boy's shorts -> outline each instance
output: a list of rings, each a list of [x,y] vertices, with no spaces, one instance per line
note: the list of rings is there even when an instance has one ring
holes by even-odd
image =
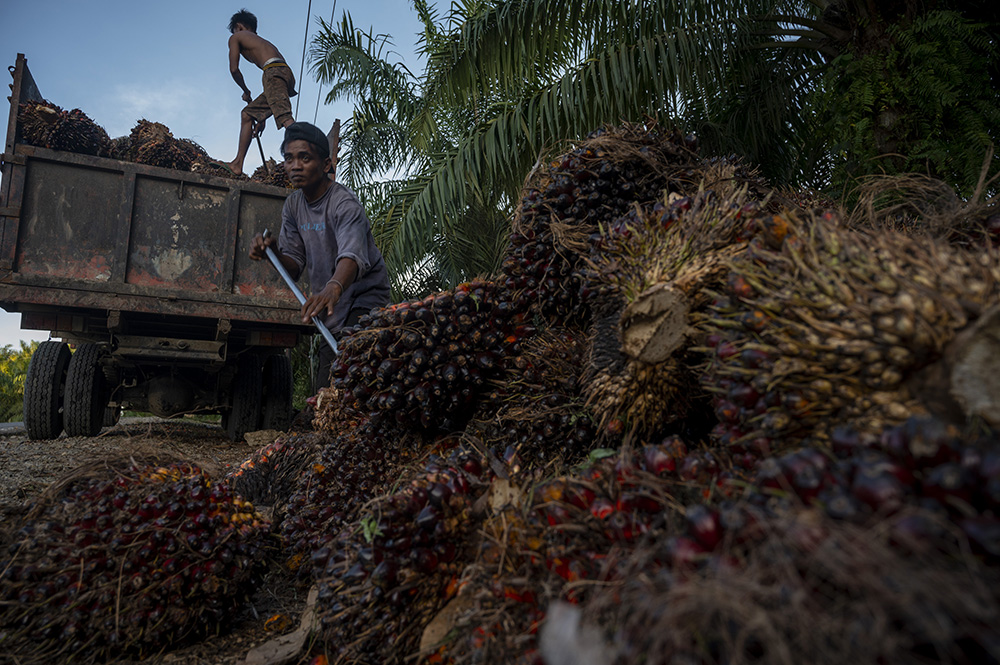
[[[293,120],[291,110],[290,98],[298,93],[294,89],[295,82],[293,73],[287,64],[275,64],[265,66],[262,77],[263,93],[257,97],[244,108],[244,112],[259,123],[266,120],[270,116],[274,115],[276,126],[281,129],[286,119]]]

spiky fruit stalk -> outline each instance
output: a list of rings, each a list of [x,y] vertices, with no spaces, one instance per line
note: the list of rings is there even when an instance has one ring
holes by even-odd
[[[729,286],[712,305],[702,324],[712,340],[711,361],[704,376],[704,386],[716,394],[717,411],[726,441],[785,448],[809,436],[827,437],[831,427],[852,421],[874,433],[923,410],[904,385],[916,370],[938,359],[955,334],[1000,294],[1000,263],[991,252],[970,252],[892,232],[864,234],[844,228],[833,211],[815,215],[786,213],[762,219],[761,232],[745,253],[733,259]]]

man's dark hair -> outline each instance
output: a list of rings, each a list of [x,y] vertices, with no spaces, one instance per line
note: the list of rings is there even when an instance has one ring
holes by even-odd
[[[285,135],[280,147],[283,156],[286,144],[296,140],[303,140],[310,144],[316,151],[319,158],[325,159],[330,156],[329,142],[327,136],[316,126],[306,122],[301,121],[290,124],[285,130]]]
[[[234,33],[237,23],[242,24],[256,34],[257,24],[257,19],[254,14],[253,14],[244,8],[232,16],[228,27],[231,34]]]

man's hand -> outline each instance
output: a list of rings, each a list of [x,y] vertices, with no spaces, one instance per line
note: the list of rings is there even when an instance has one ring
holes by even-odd
[[[272,235],[265,239],[262,234],[258,234],[252,238],[249,254],[249,257],[254,260],[260,260],[266,258],[266,247],[274,247],[277,252],[276,244],[278,239]]]
[[[309,296],[301,308],[302,320],[303,323],[310,323],[312,316],[318,316],[325,308],[327,317],[333,314],[334,307],[339,301],[342,294],[341,287],[336,282],[329,282],[320,293]]]
[[[259,137],[264,131],[266,127],[266,120],[262,121],[256,121],[251,135],[255,138]]]
[[[250,103],[253,99],[249,90],[245,90],[242,95],[242,98],[244,102]]]

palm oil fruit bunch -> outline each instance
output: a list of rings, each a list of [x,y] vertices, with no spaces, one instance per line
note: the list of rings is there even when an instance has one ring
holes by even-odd
[[[530,475],[556,461],[572,465],[587,456],[597,437],[594,419],[583,403],[580,374],[591,342],[584,331],[568,327],[548,327],[521,343],[518,353],[503,357],[503,373],[491,382],[493,390],[486,394],[467,432],[474,432],[488,445],[495,456],[504,461],[510,475]]]
[[[964,534],[975,553],[994,566],[1000,563],[1000,432],[988,429],[976,431],[951,425],[933,417],[913,417],[900,424],[883,430],[878,437],[866,435],[851,427],[836,428],[831,438],[832,451],[837,461],[832,470],[841,483],[831,493],[847,518],[868,513],[900,515],[891,525],[895,542],[907,547],[925,547],[944,535],[943,524],[952,523]],[[906,515],[902,508],[918,508],[930,515]],[[795,478],[784,469],[784,477]]]
[[[17,662],[82,662],[130,653],[144,655],[219,629],[253,587],[266,549],[268,525],[250,503],[235,495],[226,484],[214,482],[197,467],[180,461],[163,464],[129,461],[82,470],[53,486],[32,509],[0,565],[0,644],[4,653],[15,654]]]
[[[958,548],[930,557],[903,554],[891,544],[891,536],[880,523],[863,526],[835,522],[810,509],[797,509],[779,517],[761,517],[749,528],[753,533],[746,541],[726,535],[709,557],[699,553],[679,569],[676,541],[651,539],[627,554],[620,578],[598,586],[580,607],[587,625],[606,628],[601,637],[616,663],[681,663],[780,662],[793,653],[810,653],[810,662],[831,665],[847,662],[992,662],[998,656],[996,624],[1000,614],[1000,597],[995,590],[999,575],[970,558]]]
[[[349,428],[356,427],[362,417],[358,414],[357,409],[353,408],[345,398],[343,391],[334,386],[327,386],[319,390],[313,401],[313,412],[312,425],[315,430],[333,432],[338,434]]]
[[[326,561],[322,551],[328,551],[327,545],[339,532],[341,528],[353,520],[362,506],[388,490],[397,479],[399,471],[417,446],[412,440],[415,435],[407,433],[386,413],[361,420],[356,427],[345,429],[322,448],[316,461],[306,467],[296,480],[280,526],[288,566],[305,577],[324,574]]]
[[[46,148],[99,156],[109,156],[111,149],[111,141],[106,131],[92,120],[80,109],[64,110],[56,105],[42,101],[31,101],[20,104],[18,123],[21,128],[23,140],[27,143]]]
[[[472,281],[419,300],[408,301],[377,310],[362,318],[360,325],[347,335],[341,345],[341,354],[333,369],[333,386],[352,399],[359,410],[372,414],[387,413],[404,425],[429,431],[452,431],[460,429],[471,413],[473,403],[491,378],[500,372],[502,356],[516,350],[519,340],[535,332],[530,326],[521,325],[502,287],[488,281]]]
[[[507,504],[486,518],[480,529],[481,535],[474,563],[465,569],[456,601],[465,610],[453,620],[452,628],[424,663],[468,663],[478,665],[494,663],[510,663],[520,665],[537,665],[541,662],[537,646],[537,634],[546,617],[547,591],[538,573],[531,567],[526,552],[539,547],[537,535],[528,527],[523,510],[516,504]]]
[[[992,253],[961,251],[947,245],[887,231],[864,234],[844,228],[834,212],[796,213],[788,211],[758,219],[758,231],[745,252],[734,259],[725,286],[708,308],[711,314],[702,321],[709,361],[702,382],[712,394],[719,423],[714,435],[721,441],[758,451],[774,451],[793,446],[807,437],[826,437],[833,426],[855,422],[876,433],[919,412],[919,406],[904,387],[904,379],[938,358],[955,335],[1000,295],[1000,264]]]
[[[668,542],[670,555],[657,563],[659,567],[689,567],[713,557],[718,531],[712,532],[711,517],[692,509],[690,517],[685,514],[685,504],[697,505],[705,498],[704,487],[715,487],[721,474],[717,464],[709,476],[700,477],[709,470],[699,452],[690,450],[679,438],[669,437],[658,444],[645,445],[629,452],[595,451],[588,462],[568,473],[539,483],[532,490],[486,519],[480,530],[483,535],[474,565],[465,572],[466,584],[461,593],[469,596],[472,607],[456,624],[452,641],[438,652],[439,657],[459,659],[464,654],[475,654],[471,662],[491,663],[495,662],[540,663],[538,631],[546,620],[546,610],[554,601],[585,602],[596,588],[623,581],[624,565],[631,552],[649,542]],[[719,499],[716,490],[707,491],[710,502]]]
[[[129,161],[132,159],[131,154],[131,135],[123,135],[123,136],[112,138],[110,142],[109,157],[121,161]]]
[[[724,195],[704,190],[691,197],[674,195],[648,206],[637,206],[592,237],[587,289],[591,293],[594,344],[589,365],[587,384],[588,403],[608,422],[620,420],[643,436],[651,435],[670,423],[685,418],[698,391],[698,376],[691,368],[699,364],[692,350],[698,323],[712,299],[708,293],[725,284],[729,259],[745,249],[761,207],[742,187]]]
[[[285,171],[283,164],[276,163],[273,159],[268,159],[266,166],[265,163],[255,169],[249,180],[288,189],[294,189]]]
[[[520,209],[516,214],[502,271],[506,287],[517,296],[515,303],[521,309],[531,308],[550,318],[565,322],[580,312],[585,304],[580,292],[584,282],[580,274],[587,249],[588,238],[602,225],[608,225],[636,203],[658,201],[665,190],[690,176],[690,167],[698,161],[693,139],[687,140],[676,131],[666,131],[651,122],[646,124],[630,124],[594,131],[572,150],[553,161],[549,167],[531,178],[525,188]]]
[[[332,442],[334,436],[327,432],[282,433],[272,442],[260,448],[227,475],[224,480],[238,495],[255,504],[268,506],[283,505],[289,500],[299,477],[305,473],[319,458],[320,452]]]
[[[633,547],[650,533],[660,540],[676,541],[675,562],[685,562],[687,557],[711,552],[721,539],[722,532],[714,509],[707,507],[730,499],[736,492],[731,469],[709,450],[690,449],[679,437],[669,436],[660,443],[645,445],[633,451],[626,450],[595,461],[577,472],[535,486],[526,522],[535,530],[531,559],[570,584],[581,580],[610,579],[620,575],[608,554],[613,548],[620,551]]]
[[[1000,435],[994,431],[964,431],[933,417],[911,417],[901,424],[889,427],[876,436],[848,426],[834,428],[828,445],[804,447],[758,461],[742,493],[741,518],[736,512],[730,513],[729,523],[751,523],[762,516],[773,518],[803,507],[814,507],[831,519],[861,525],[882,522],[894,545],[924,552],[939,546],[959,531],[964,532],[974,551],[984,556],[990,564],[1000,563]],[[747,534],[734,534],[742,541]]]
[[[473,504],[487,490],[490,472],[481,454],[447,441],[438,443],[449,449],[430,455],[419,471],[406,474],[400,487],[366,506],[350,527],[344,529],[320,557],[327,560],[325,573],[319,578],[318,612],[323,628],[323,647],[333,660],[347,662],[404,663],[418,649],[424,627],[457,591],[459,574],[470,557],[468,541],[480,522],[473,512]]]
[[[131,161],[144,164],[177,170],[190,171],[196,161],[207,159],[207,152],[196,143],[188,139],[176,139],[164,124],[140,119],[130,132],[129,148]]]

